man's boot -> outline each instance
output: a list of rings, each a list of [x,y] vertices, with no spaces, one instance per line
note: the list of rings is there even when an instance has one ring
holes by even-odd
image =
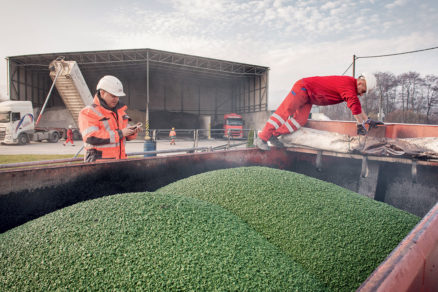
[[[271,137],[268,141],[271,145],[272,146],[276,147],[277,148],[283,148],[285,147],[282,142],[279,141],[277,136],[271,136]]]
[[[270,150],[270,148],[267,142],[264,141],[258,137],[257,137],[255,141],[255,143],[256,147],[262,150]]]

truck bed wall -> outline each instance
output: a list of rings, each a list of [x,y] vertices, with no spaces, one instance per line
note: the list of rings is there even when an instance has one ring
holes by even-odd
[[[4,231],[27,221],[58,209],[81,201],[112,194],[139,191],[151,191],[175,181],[195,174],[217,169],[244,166],[259,165],[289,170],[327,181],[387,203],[417,215],[424,216],[438,200],[438,166],[417,165],[417,182],[412,182],[411,166],[398,163],[372,162],[376,165],[370,165],[370,169],[377,169],[377,173],[366,178],[361,177],[361,160],[341,157],[323,156],[319,165],[315,154],[281,150],[265,152],[254,149],[246,149],[159,157],[139,158],[101,163],[77,164],[5,171],[0,171],[0,231]]]
[[[318,155],[284,150],[273,150],[266,152],[255,149],[249,149],[174,156],[141,158],[101,163],[81,164],[9,171],[0,171],[0,233],[50,212],[78,202],[112,194],[139,191],[153,191],[174,181],[196,174],[217,169],[243,166],[260,165],[294,171],[337,184],[354,191],[359,191],[374,198],[421,216],[438,200],[438,165],[418,165],[414,178],[411,166],[402,163],[374,161],[368,166],[375,174],[362,177],[363,167],[361,160],[342,157],[323,156],[318,159]],[[438,267],[438,203],[432,209],[377,269],[370,276],[357,291],[435,291],[438,284],[436,275]]]

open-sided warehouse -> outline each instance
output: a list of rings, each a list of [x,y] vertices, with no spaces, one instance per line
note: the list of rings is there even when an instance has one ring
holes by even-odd
[[[234,112],[243,115],[247,127],[261,127],[253,121],[265,120],[256,117],[266,116],[268,103],[268,67],[259,66],[149,49],[121,50],[57,53],[14,56],[7,58],[8,78],[8,89],[11,100],[31,100],[35,108],[41,107],[49,91],[52,81],[49,76],[49,63],[61,56],[67,61],[76,61],[92,94],[99,79],[105,75],[113,75],[122,80],[127,97],[121,99],[130,109],[130,114],[137,120],[144,120],[147,104],[150,115],[150,128],[168,128],[172,126],[180,128],[200,128],[200,117],[210,117],[212,125],[220,123],[224,114]],[[62,107],[63,103],[58,93],[54,90],[47,107]]]

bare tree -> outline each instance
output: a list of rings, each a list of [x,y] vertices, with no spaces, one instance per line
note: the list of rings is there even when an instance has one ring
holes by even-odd
[[[426,119],[428,124],[430,121],[430,117],[432,113],[432,110],[434,106],[438,105],[438,76],[432,75],[428,75],[424,78],[423,89],[423,94],[425,102]]]
[[[418,84],[422,82],[421,78],[419,73],[410,71],[410,72],[399,75],[398,78],[401,88],[401,95],[403,115],[403,122],[405,122],[405,116],[406,118],[405,112],[409,111],[413,111],[417,112],[417,106],[416,108],[417,100],[417,96]]]
[[[386,115],[395,108],[395,104],[394,104],[396,96],[395,94],[396,92],[397,80],[396,76],[392,73],[388,72],[379,72],[375,74],[376,76],[378,87],[377,85],[376,94],[378,97],[378,119],[383,120]]]

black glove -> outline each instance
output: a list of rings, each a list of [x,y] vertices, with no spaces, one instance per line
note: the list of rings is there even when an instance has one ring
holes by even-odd
[[[357,124],[357,135],[366,135],[367,131],[363,124]]]
[[[375,121],[369,118],[368,119],[365,123],[366,124],[368,124],[370,129],[373,128],[377,128],[378,125],[384,125],[384,123],[379,121]]]

